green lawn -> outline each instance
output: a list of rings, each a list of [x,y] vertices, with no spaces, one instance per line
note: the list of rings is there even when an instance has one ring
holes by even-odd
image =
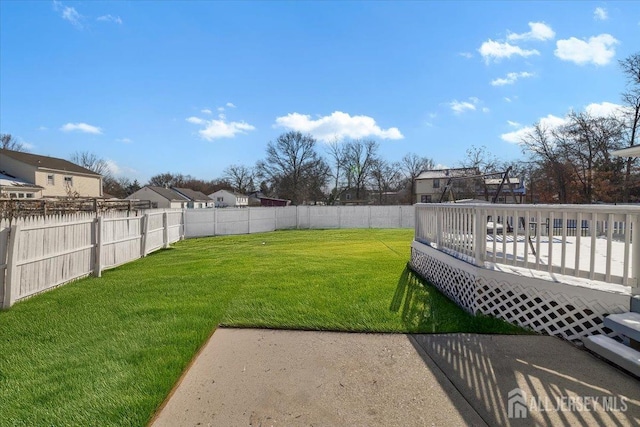
[[[315,230],[283,232],[187,240],[143,259],[104,273],[102,278],[88,278],[18,303],[8,311],[0,312],[0,425],[145,425],[195,353],[218,325],[346,331],[523,333],[521,329],[491,318],[469,316],[406,268],[413,230]]]

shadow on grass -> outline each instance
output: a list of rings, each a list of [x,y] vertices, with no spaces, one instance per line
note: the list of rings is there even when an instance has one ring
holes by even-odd
[[[399,278],[396,290],[390,305],[390,312],[400,312],[403,323],[409,332],[437,333],[456,332],[483,333],[514,334],[526,334],[532,332],[520,327],[490,316],[469,314],[458,306],[435,287],[417,274],[407,264]]]

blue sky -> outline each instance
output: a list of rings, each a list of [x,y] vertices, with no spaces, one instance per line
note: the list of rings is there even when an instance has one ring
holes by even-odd
[[[605,113],[614,110],[625,82],[617,61],[640,50],[640,2],[223,2],[132,2],[0,1],[0,133],[10,133],[29,146],[30,152],[66,158],[76,151],[90,151],[110,161],[114,173],[143,181],[156,174],[169,171],[207,179],[218,178],[229,164],[252,165],[264,156],[267,142],[292,129],[315,135],[323,153],[326,141],[362,138],[378,140],[382,157],[394,162],[410,151],[432,158],[439,165],[456,166],[470,146],[487,146],[492,153],[505,160],[522,157],[517,137],[538,119],[557,124],[570,109]]]

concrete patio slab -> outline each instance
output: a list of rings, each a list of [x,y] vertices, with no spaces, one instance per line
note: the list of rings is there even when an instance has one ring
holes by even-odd
[[[368,334],[240,329],[217,329],[150,424],[154,426],[369,426],[479,425],[640,425],[640,381],[609,365],[581,349],[559,339],[546,336],[505,336],[462,334],[424,335]]]
[[[392,425],[413,426],[438,425],[485,425],[480,417],[433,363],[420,357],[407,336],[399,334],[362,334],[242,329],[217,329],[151,425],[156,426],[353,426]]]

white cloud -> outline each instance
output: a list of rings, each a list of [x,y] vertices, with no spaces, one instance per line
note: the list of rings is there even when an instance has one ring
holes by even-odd
[[[40,131],[44,131],[48,130],[48,128],[44,126],[40,126],[36,129]]]
[[[608,19],[608,13],[606,9],[601,7],[597,7],[594,11],[594,19],[603,21]]]
[[[512,99],[508,97],[504,97],[505,102],[511,103],[512,101]]]
[[[496,86],[500,86],[514,84],[518,79],[525,78],[529,78],[534,76],[534,73],[524,72],[512,72],[507,74],[504,78],[498,78],[491,81],[491,85]]]
[[[121,18],[118,16],[113,16],[109,14],[108,15],[104,15],[97,18],[95,18],[99,21],[108,22],[112,22],[120,25],[123,23]]]
[[[469,111],[476,110],[476,106],[472,103],[464,101],[459,101],[455,100],[451,102],[450,101],[449,105],[453,111],[457,114],[460,114],[466,111]]]
[[[210,114],[208,115],[212,114],[212,111],[209,109],[202,109],[201,112],[205,114]]]
[[[106,161],[106,166],[108,170],[111,174],[116,176],[120,174],[121,173],[121,169],[117,164],[115,161],[108,159]]]
[[[585,107],[585,111],[589,114],[596,117],[604,117],[621,116],[626,108],[629,108],[621,105],[608,102],[603,102],[599,104],[595,103],[590,104]]]
[[[355,139],[369,137],[378,137],[384,139],[403,139],[404,137],[398,128],[394,127],[386,129],[381,129],[372,117],[362,115],[352,116],[347,113],[336,111],[328,116],[322,116],[315,120],[311,119],[311,116],[297,113],[291,113],[285,116],[277,117],[275,126],[312,134],[316,139],[327,142],[332,141],[336,139],[341,140],[345,138],[350,138]]]
[[[218,106],[217,111],[221,112],[225,111],[225,108],[223,107],[219,107]]]
[[[624,107],[620,105],[608,102],[603,102],[601,103],[591,103],[584,108],[584,111],[595,117],[608,117],[617,115],[624,111]],[[507,142],[518,144],[521,142],[522,138],[535,128],[532,126],[526,126],[511,132],[506,133],[501,135],[501,139]],[[538,120],[543,127],[544,128],[551,130],[555,129],[567,123],[567,118],[550,114]],[[507,123],[511,126],[519,125],[518,123],[509,121]]]
[[[102,134],[102,130],[101,128],[84,123],[67,123],[60,128],[61,131],[68,132],[77,131],[85,133],[96,134]]]
[[[555,33],[551,27],[542,22],[529,22],[528,24],[530,28],[529,32],[519,34],[513,33],[508,34],[507,40],[511,41],[526,40],[536,40],[543,41],[555,38]]]
[[[482,44],[478,51],[488,64],[491,60],[497,61],[503,58],[509,58],[512,56],[528,57],[534,55],[538,55],[541,53],[534,49],[529,50],[523,49],[518,46],[513,45],[506,42],[502,43],[503,42],[494,41],[490,39]]]
[[[559,59],[573,62],[579,65],[590,63],[597,65],[605,65],[609,63],[615,55],[615,46],[619,41],[609,34],[599,34],[601,35],[591,37],[586,41],[578,39],[574,37],[564,40],[557,40],[557,49],[553,52]]]
[[[243,133],[247,131],[255,130],[255,127],[245,122],[226,122],[223,120],[211,120],[206,122],[206,126],[198,132],[202,138],[211,141],[220,138],[233,138],[236,134]]]
[[[226,107],[231,108],[236,108],[236,107],[233,103],[229,102],[227,102],[226,105]]]
[[[83,16],[78,13],[73,7],[64,6],[61,2],[53,0],[53,7],[56,12],[60,12],[60,16],[65,20],[69,22],[77,28],[82,29],[82,22]]]
[[[461,52],[460,51],[459,56],[461,56],[468,59],[473,58],[473,54],[469,52]]]
[[[517,128],[521,127],[521,124],[517,122],[508,120],[507,123],[509,126]]]
[[[134,142],[129,138],[125,137],[123,138],[116,139],[117,142],[121,142],[127,144]]]
[[[510,143],[519,144],[524,137],[535,128],[532,126],[526,126],[514,131],[506,133],[501,135],[501,139],[505,141]],[[554,129],[559,127],[566,123],[565,118],[558,117],[551,114],[540,119],[539,121],[542,127],[548,129]]]
[[[455,114],[461,114],[465,112],[471,111],[475,111],[478,105],[481,101],[476,97],[469,97],[467,101],[463,101],[453,100],[447,104]],[[481,111],[486,113],[490,110],[486,107],[482,107]]]
[[[237,134],[256,129],[255,127],[245,122],[226,122],[226,116],[223,114],[219,114],[218,119],[214,119],[208,120],[197,117],[190,117],[186,119],[187,122],[205,126],[197,132],[200,136],[200,137],[209,141],[221,138],[233,138]]]
[[[124,166],[118,164],[114,161],[110,159],[106,159],[107,169],[113,176],[118,177],[125,177],[130,178],[130,177],[139,175],[138,171],[130,167]]]
[[[203,124],[205,121],[206,120],[196,117],[193,116],[186,119],[187,122],[195,124]]]

